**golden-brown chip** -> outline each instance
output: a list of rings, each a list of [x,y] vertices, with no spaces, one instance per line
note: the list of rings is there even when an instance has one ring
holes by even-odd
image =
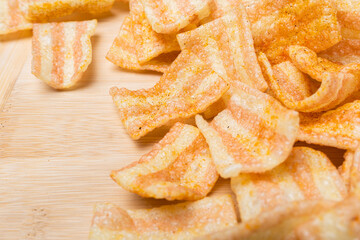
[[[90,38],[95,33],[95,29],[97,24],[97,20],[90,20],[92,21],[72,22],[48,23],[44,24],[34,24],[33,29],[33,41],[32,46],[33,50],[32,73],[50,86],[56,89],[67,89],[73,87],[80,79],[88,67],[92,60],[92,48]]]
[[[125,69],[134,70],[151,70],[161,72],[165,72],[178,55],[178,52],[174,52],[161,55],[141,65],[139,63],[137,55],[137,48],[134,37],[133,32],[133,22],[130,16],[125,17],[123,24],[118,35],[114,41],[106,57],[108,60],[121,67]]]
[[[193,239],[194,237],[219,231],[235,225],[237,222],[234,204],[230,195],[221,195],[202,199],[198,201],[166,206],[150,209],[124,210],[117,206],[109,203],[98,204],[95,206],[93,219],[89,239],[92,240],[101,240],[110,239],[115,240],[128,239]]]
[[[236,177],[241,173],[258,172],[263,172],[272,169],[284,161],[288,157],[290,153],[296,138],[299,125],[299,117],[297,112],[285,108],[275,99],[268,95],[250,87],[245,84],[238,82],[227,108],[216,116],[210,124],[203,119],[200,115],[196,116],[196,124],[205,137],[209,146],[216,167],[220,175],[225,178]]]
[[[319,54],[320,57],[324,58],[336,63],[346,65],[344,64],[356,63],[360,63],[360,40],[356,39],[345,39],[340,42],[334,46],[320,53]]]
[[[32,24],[24,18],[24,17],[21,12],[19,0],[0,0],[0,35],[18,31],[21,30],[31,29],[32,28]]]
[[[353,239],[359,239],[360,233],[360,199],[352,194],[351,196],[347,198],[330,209],[312,217],[311,220],[303,224],[297,228],[295,233],[296,239],[302,240],[315,239],[324,240]]]
[[[26,0],[26,7],[23,8],[26,17],[30,20],[41,21],[51,19],[68,15],[75,11],[79,11],[92,14],[98,14],[106,12],[110,10],[113,6],[114,0],[40,0]]]
[[[153,30],[159,33],[168,34],[176,34],[180,30],[186,27],[191,23],[197,20],[201,20],[206,17],[208,17],[210,13],[210,9],[209,5],[212,0],[169,0],[171,1],[164,0],[160,1],[146,0],[141,0],[144,6],[146,16]]]
[[[201,23],[207,23],[216,19],[224,16],[235,8],[239,7],[243,7],[243,6],[239,0],[213,0],[209,2],[210,11],[210,15],[202,20]]]
[[[297,226],[310,220],[313,214],[321,213],[335,205],[335,202],[327,201],[318,201],[309,201],[291,202],[274,208],[267,212],[262,213],[259,217],[251,220],[247,222],[243,222],[239,224],[222,231],[197,238],[197,240],[232,240],[236,239],[247,240],[253,240],[276,239],[281,240],[290,239],[294,239],[294,231]]]
[[[146,90],[131,91],[125,88],[118,89],[116,86],[109,91],[120,111],[122,121],[126,129],[133,139],[138,139],[154,129],[163,125],[171,120],[175,120],[179,118],[187,118],[204,111],[209,106],[220,98],[229,88],[229,83],[204,64],[197,56],[186,50],[181,52],[179,56],[161,78],[160,80],[153,88]]]
[[[341,40],[340,27],[337,20],[336,13],[336,8],[332,5],[331,1],[325,0],[281,0],[277,1],[269,0],[245,0],[244,4],[250,20],[252,29],[252,35],[254,39],[254,44],[257,51],[265,53],[273,65],[288,60],[286,52],[288,46],[295,45],[302,45],[307,47],[316,52],[322,51],[336,44]]]
[[[339,167],[339,171],[346,185],[349,190],[349,192],[354,192],[354,191],[357,186],[358,182],[360,178],[360,151],[359,147],[356,151],[348,150],[345,154],[344,156],[345,160],[341,166]]]
[[[340,104],[350,96],[359,90],[360,86],[360,64],[336,65],[323,59],[314,57],[315,53],[306,47],[296,46],[291,46],[289,50],[293,65],[281,63],[276,65],[272,69],[270,64],[263,53],[259,59],[261,65],[264,70],[265,76],[273,93],[283,104],[289,108],[304,112],[319,112],[332,109]],[[301,88],[309,84],[309,89],[313,89],[317,85],[305,77],[301,77],[301,72],[294,67],[296,66],[316,78],[322,83],[319,88],[315,91],[308,91],[305,95],[293,90],[289,90],[289,85],[295,81],[290,78],[296,79],[297,84],[296,86]]]
[[[341,26],[341,31],[343,38],[350,39],[360,39],[360,2],[357,0],[334,0],[334,2],[337,8],[337,14],[338,20]]]
[[[311,114],[300,114],[300,129],[298,137],[298,140],[309,143],[330,146],[343,149],[351,149],[355,150],[359,145],[360,141],[360,100],[346,104],[334,110],[323,113]]]
[[[122,187],[143,197],[164,198],[168,200],[196,200],[205,197],[211,190],[218,178],[218,174],[213,163],[208,146],[205,139],[197,128],[190,125],[180,123],[176,123],[169,132],[149,153],[145,155],[138,161],[111,173],[111,177]]]
[[[245,11],[240,2],[239,7],[235,10],[220,18],[201,26],[194,30],[183,33],[177,36],[179,42],[182,49],[188,49],[194,53],[212,68],[221,76],[231,82],[242,82],[247,84],[262,91],[267,90],[267,85],[263,77],[260,67],[258,63],[253,44],[250,27]]]
[[[259,174],[249,173],[251,174],[241,174],[237,177],[231,179],[231,187],[237,198],[241,219],[246,222],[257,217],[262,212],[268,211],[275,207],[292,202],[308,200],[323,200],[340,201],[347,195],[347,190],[343,181],[340,175],[335,167],[327,157],[321,152],[305,147],[295,147],[286,161],[270,171]]]
[[[140,0],[132,0],[130,3],[130,15],[132,19],[133,23],[133,34],[138,60],[140,64],[146,63],[162,54],[181,50],[177,40],[175,34],[160,34],[154,31],[151,26],[145,14],[144,8]]]

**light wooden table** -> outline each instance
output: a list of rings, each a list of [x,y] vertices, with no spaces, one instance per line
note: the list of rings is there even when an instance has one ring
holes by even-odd
[[[78,88],[72,91],[55,91],[45,85],[31,74],[31,31],[12,35],[1,39],[0,46],[0,234],[0,240],[27,239],[86,239],[92,216],[93,203],[104,201],[116,202],[124,208],[148,208],[170,203],[169,202],[150,199],[143,199],[120,188],[110,179],[109,174],[111,170],[120,168],[134,161],[151,149],[152,145],[166,133],[166,129],[157,130],[138,141],[131,140],[122,127],[117,111],[108,92],[113,85],[133,89],[151,87],[160,77],[159,73],[138,73],[121,70],[104,58],[121,25],[123,17],[128,13],[128,6],[119,3],[110,14],[100,19],[95,36],[92,38],[93,46],[93,61]],[[229,180],[219,180],[211,194],[230,193]],[[325,150],[333,160],[340,162],[343,152],[332,148]]]

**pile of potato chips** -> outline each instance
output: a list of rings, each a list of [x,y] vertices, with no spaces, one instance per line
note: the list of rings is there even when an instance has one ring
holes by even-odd
[[[164,125],[172,125],[171,129],[153,149],[138,161],[111,173],[113,180],[125,189],[144,197],[172,200],[187,200],[188,202],[144,210],[126,210],[109,203],[99,204],[95,207],[90,239],[319,239],[360,239],[360,5],[357,0],[155,0],[130,0],[130,13],[124,19],[119,33],[105,58],[127,70],[149,70],[164,72],[158,83],[150,89],[131,90],[114,87],[109,91],[120,112],[121,120],[129,135],[135,140]],[[33,74],[54,88],[65,89],[74,87],[91,62],[91,36],[95,32],[96,20],[79,22],[33,23],[66,15],[78,10],[90,13],[109,11],[114,0],[88,1],[66,1],[50,0],[42,1],[0,0],[0,35],[33,27]],[[344,163],[337,169],[324,153],[309,147],[293,147],[297,141],[347,150]],[[236,197],[236,205],[230,195],[206,197],[211,191],[219,177],[231,179],[231,187]],[[183,123],[190,118],[195,118],[196,126]]]

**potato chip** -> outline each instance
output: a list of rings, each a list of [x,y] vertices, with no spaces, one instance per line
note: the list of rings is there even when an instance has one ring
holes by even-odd
[[[31,29],[32,28],[32,24],[24,18],[24,17],[21,12],[20,8],[20,4],[19,0],[0,0],[0,35],[15,32],[21,30]]]
[[[209,4],[213,0],[182,0],[164,1],[142,0],[143,5],[145,10],[146,16],[152,28],[156,32],[164,34],[176,34],[180,30],[184,28],[194,21],[202,19],[209,16],[210,12]]]
[[[136,46],[136,50],[139,63],[142,64],[146,63],[162,54],[181,50],[177,40],[175,34],[160,34],[154,31],[151,26],[145,14],[144,8],[140,0],[132,0],[130,3],[130,15],[132,19],[133,23],[133,34]]]
[[[90,20],[92,21],[72,22],[48,23],[44,24],[34,24],[33,35],[33,49],[32,72],[35,76],[43,81],[55,89],[67,89],[73,87],[80,79],[88,67],[92,60],[92,48],[90,38],[95,33],[95,29],[97,24],[97,20]]]
[[[360,40],[354,39],[345,39],[340,42],[334,46],[324,51],[319,54],[320,57],[324,58],[336,63],[346,65],[344,64],[356,63],[360,63]]]
[[[131,17],[125,17],[124,21],[120,31],[118,35],[114,41],[106,57],[108,60],[121,67],[125,69],[134,70],[151,70],[161,72],[165,72],[178,55],[178,52],[175,52],[161,55],[141,65],[139,64],[137,54],[137,50],[133,34],[133,22]]]
[[[237,177],[231,179],[231,186],[233,191],[236,195],[242,221],[249,221],[250,219],[257,218],[261,212],[268,211],[275,207],[291,202],[307,200],[320,200],[341,201],[347,194],[347,190],[343,181],[340,175],[335,167],[327,157],[321,152],[305,147],[295,147],[286,161],[270,171],[259,174],[252,173],[248,174],[241,174]]]
[[[209,106],[220,98],[229,88],[229,84],[201,61],[198,57],[187,50],[181,52],[179,56],[161,78],[159,82],[152,88],[147,90],[142,89],[135,91],[131,91],[125,88],[118,89],[116,86],[109,91],[119,109],[121,114],[121,119],[126,129],[133,139],[138,139],[154,129],[163,125],[171,120],[175,120],[179,118],[187,118],[204,111]]]
[[[300,114],[300,129],[298,137],[298,140],[309,143],[330,146],[343,149],[356,149],[359,145],[360,139],[360,135],[359,131],[360,127],[360,100],[346,104],[334,110],[323,113],[313,114]]]
[[[341,166],[339,167],[339,171],[346,185],[350,192],[354,192],[353,191],[360,176],[360,149],[355,150],[357,151],[348,150],[345,154],[344,156],[345,160]]]
[[[92,240],[99,240],[110,239],[114,240],[127,239],[193,239],[194,237],[222,230],[228,227],[234,226],[237,222],[234,204],[230,195],[222,195],[203,199],[198,201],[166,206],[150,209],[126,210],[126,211],[115,205],[107,203],[99,204],[95,206],[93,219],[89,239]]]
[[[296,229],[296,239],[302,240],[315,239],[331,240],[346,239],[359,239],[360,233],[360,199],[354,195],[349,197],[332,208],[326,211],[314,216],[311,220],[303,224]]]
[[[256,0],[245,0],[244,4],[250,20],[252,29],[252,35],[254,39],[254,44],[257,51],[265,53],[273,65],[288,60],[286,52],[288,46],[295,45],[302,45],[307,47],[316,52],[320,52],[338,43],[341,39],[340,27],[337,20],[336,13],[336,8],[332,5],[331,1],[325,0],[286,0],[276,1],[268,0],[264,1]]]
[[[270,87],[276,98],[289,108],[304,112],[319,112],[332,109],[340,104],[350,96],[359,90],[360,86],[360,80],[359,76],[360,64],[339,65],[334,67],[334,63],[319,64],[323,59],[319,58],[315,59],[312,55],[316,54],[307,48],[298,46],[291,46],[289,51],[294,65],[306,72],[317,78],[321,83],[320,87],[310,95],[308,91],[305,95],[295,91],[287,89],[291,86],[291,82],[298,82],[297,86],[300,88],[309,84],[309,88],[314,88],[314,83],[301,76],[302,73],[290,64],[276,64],[272,69],[264,54],[259,59]],[[303,60],[307,58],[309,61]]]
[[[180,34],[177,37],[182,49],[188,49],[198,56],[211,67],[221,76],[230,82],[243,82],[262,91],[267,90],[267,85],[263,77],[255,52],[249,24],[245,11],[240,2],[237,11],[233,11],[224,16],[197,28],[197,29]]]
[[[309,220],[315,214],[321,213],[335,205],[335,202],[329,201],[309,201],[291,202],[274,208],[269,211],[263,213],[258,217],[247,222],[243,222],[232,227],[225,229],[225,230],[196,238],[198,240],[230,240],[234,239],[249,240],[278,239],[294,239],[293,237],[295,228]]]
[[[209,125],[200,115],[196,116],[196,124],[205,137],[210,149],[217,170],[222,178],[237,177],[240,173],[259,172],[263,172],[272,169],[284,161],[288,157],[290,153],[296,138],[299,125],[299,117],[297,112],[285,108],[276,100],[268,95],[250,87],[245,84],[238,82],[234,94],[229,101],[227,109],[218,114]]]
[[[213,163],[208,146],[205,139],[197,128],[190,125],[180,123],[176,123],[167,135],[147,154],[142,157],[139,161],[121,169],[111,173],[111,177],[122,187],[143,197],[164,198],[168,200],[196,200],[205,197],[211,190],[218,178],[218,174]]]
[[[113,7],[114,0],[40,0],[24,0],[27,2],[26,7],[24,10],[26,17],[30,20],[42,21],[43,20],[52,19],[64,16],[69,15],[75,11],[79,11],[96,15],[102,13],[109,11]]]

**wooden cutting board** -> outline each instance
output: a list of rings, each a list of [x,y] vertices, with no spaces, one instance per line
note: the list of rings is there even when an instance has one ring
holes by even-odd
[[[151,149],[152,145],[166,133],[166,129],[157,130],[138,141],[131,140],[122,127],[117,111],[108,93],[111,86],[117,86],[135,89],[151,87],[159,80],[160,74],[148,72],[137,73],[122,70],[106,60],[105,56],[119,30],[123,19],[129,11],[125,4],[117,4],[111,13],[99,19],[96,35],[92,38],[93,48],[93,61],[78,88],[71,91],[54,91],[31,74],[31,32],[17,33],[7,37],[0,38],[0,234],[0,240],[25,239],[86,239],[91,221],[93,205],[97,202],[107,201],[116,203],[125,208],[148,208],[171,203],[164,201],[141,198],[120,188],[110,179],[109,174],[111,170],[120,168],[136,160]],[[229,180],[219,180],[211,194],[230,193]],[[337,163],[341,162],[343,152],[332,148],[323,149]]]

